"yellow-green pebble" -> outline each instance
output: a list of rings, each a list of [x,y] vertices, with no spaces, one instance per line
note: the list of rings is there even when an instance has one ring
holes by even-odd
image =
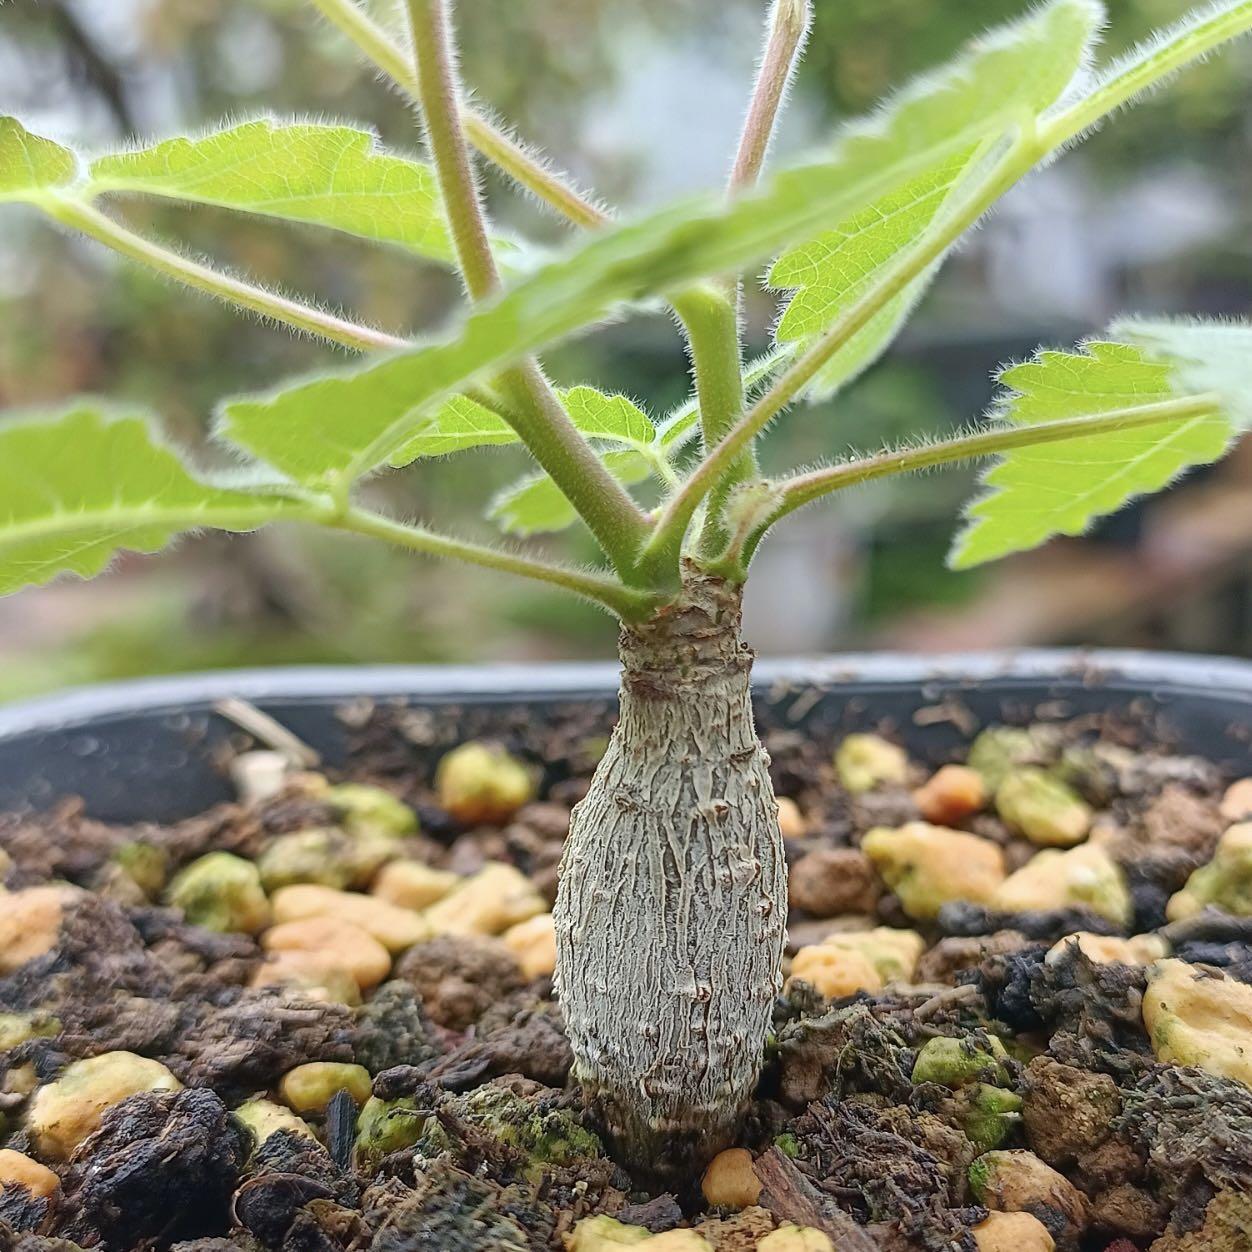
[[[372,837],[358,838],[335,829],[312,828],[277,836],[266,845],[256,862],[264,889],[271,893],[291,884],[309,883],[340,889],[365,885],[392,854],[393,840],[388,837]]]
[[[887,783],[905,783],[908,779],[909,765],[907,755],[902,748],[877,735],[869,734],[851,734],[844,738],[835,754],[834,765],[840,781],[846,790],[855,793],[866,792]]]
[[[955,900],[987,904],[1005,878],[1004,854],[996,844],[972,834],[914,821],[896,829],[881,827],[866,833],[861,847],[899,899],[907,915],[918,920],[934,920],[944,904]]]
[[[169,866],[169,857],[164,849],[151,844],[135,841],[120,846],[114,853],[112,859],[139,887],[150,898],[157,897],[166,884]]]
[[[299,1114],[323,1112],[334,1096],[341,1090],[347,1090],[356,1104],[362,1105],[370,1098],[372,1081],[369,1071],[360,1065],[340,1062],[310,1062],[288,1071],[279,1084],[279,1093],[290,1109]]]
[[[913,1083],[935,1083],[954,1088],[960,1087],[972,1082],[987,1082],[997,1086],[1008,1082],[1008,1072],[1004,1064],[1008,1055],[1001,1041],[996,1036],[988,1036],[984,1039],[964,1039],[940,1036],[929,1040],[918,1052],[912,1073]]]
[[[1163,1063],[1191,1066],[1252,1086],[1252,987],[1212,970],[1202,970],[1174,958],[1153,965],[1143,1001],[1143,1017],[1156,1058]]]
[[[1006,879],[995,892],[989,902],[992,908],[1006,912],[1018,912],[1083,907],[1119,925],[1128,925],[1133,915],[1133,900],[1123,872],[1102,848],[1087,843],[1066,851],[1050,849],[1039,852],[1024,866]]]
[[[60,1031],[60,1022],[55,1018],[33,1014],[9,1013],[0,1013],[0,1051],[6,1051],[34,1038],[55,1036]]]
[[[415,811],[391,793],[382,788],[363,784],[348,783],[331,787],[327,793],[327,799],[337,810],[345,829],[355,834],[376,834],[392,836],[406,836],[418,832],[418,820]]]
[[[1005,726],[992,726],[981,732],[972,743],[966,759],[967,766],[981,774],[989,790],[994,792],[1013,769],[1025,765],[1035,764],[1039,756],[1039,745],[1034,734],[1030,730]]]
[[[435,783],[440,804],[453,816],[466,825],[503,824],[520,808],[535,796],[535,781],[529,769],[499,745],[470,741],[452,750],[441,759],[436,770]]]
[[[167,900],[173,906],[181,909],[189,922],[217,932],[239,932],[254,934],[266,928],[271,920],[270,904],[262,887],[259,871],[255,863],[225,852],[212,852],[190,863],[173,878],[167,893]]]
[[[1022,767],[1009,772],[996,790],[995,797],[997,812],[1004,821],[1036,845],[1056,847],[1071,847],[1085,840],[1091,827],[1092,811],[1083,799],[1068,785],[1036,767]]]
[[[269,1100],[258,1098],[249,1101],[234,1110],[234,1115],[250,1132],[258,1147],[272,1135],[282,1131],[292,1132],[313,1139],[317,1138],[305,1121],[289,1108]]]
[[[1178,921],[1196,914],[1211,905],[1236,916],[1252,916],[1252,821],[1230,826],[1219,842],[1212,860],[1192,873],[1184,887],[1170,899],[1166,910],[1169,920]]]
[[[371,1096],[363,1106],[358,1120],[354,1156],[358,1168],[369,1172],[387,1155],[411,1146],[420,1138],[426,1123],[426,1115],[417,1109],[415,1099],[408,1097],[391,1100],[384,1100]]]
[[[56,1080],[39,1088],[31,1099],[27,1114],[26,1125],[38,1155],[48,1161],[66,1160],[81,1142],[98,1127],[107,1109],[129,1097],[142,1092],[180,1090],[181,1084],[161,1062],[124,1051],[114,1051],[70,1063]]]

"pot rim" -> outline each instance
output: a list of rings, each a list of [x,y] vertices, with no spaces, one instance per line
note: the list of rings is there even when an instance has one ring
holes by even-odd
[[[218,670],[93,684],[0,706],[0,742],[37,732],[66,728],[129,714],[205,709],[228,695],[261,704],[271,700],[321,702],[362,697],[418,697],[436,702],[476,703],[538,699],[606,698],[616,695],[619,671],[616,661],[464,665],[314,665]],[[1231,657],[1124,649],[1064,648],[924,653],[857,652],[794,658],[767,658],[755,664],[753,683],[758,691],[799,686],[872,688],[916,684],[1067,679],[1116,691],[1164,686],[1173,694],[1216,694],[1252,703],[1252,661]]]

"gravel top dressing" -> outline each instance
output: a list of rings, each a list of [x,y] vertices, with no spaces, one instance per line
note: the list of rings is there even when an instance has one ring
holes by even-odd
[[[240,800],[173,825],[106,826],[70,798],[44,814],[0,817],[0,1249],[58,1252],[82,1248],[376,1252],[642,1248],[662,1252],[1244,1252],[1252,1243],[1252,784],[1171,749],[1144,726],[1107,717],[987,728],[940,769],[924,768],[884,735],[765,729],[790,871],[787,982],[775,1008],[764,1073],[734,1146],[667,1187],[628,1172],[610,1156],[595,1109],[584,1106],[553,985],[555,879],[570,814],[605,743],[602,710],[573,706],[538,723],[519,710],[423,767],[419,744],[446,741],[457,714],[351,710],[356,751],[350,779],[292,770],[273,752],[245,752],[229,763]]]

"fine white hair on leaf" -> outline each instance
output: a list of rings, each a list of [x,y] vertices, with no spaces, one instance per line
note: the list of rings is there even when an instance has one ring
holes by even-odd
[[[229,113],[170,135],[138,135],[126,141],[103,148],[98,146],[86,154],[90,160],[141,153],[161,144],[176,140],[183,140],[192,145],[250,125],[263,125],[271,132],[307,127],[322,129],[347,129],[369,135],[376,146],[375,150],[393,155],[404,155],[382,147],[379,133],[373,125],[352,119],[340,118],[328,114],[302,113],[281,116],[269,110],[255,110]]]

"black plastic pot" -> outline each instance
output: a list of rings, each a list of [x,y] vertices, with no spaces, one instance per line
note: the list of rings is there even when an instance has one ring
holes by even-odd
[[[49,805],[63,795],[81,795],[94,817],[119,822],[176,820],[231,796],[221,767],[222,748],[240,732],[212,711],[215,700],[238,696],[266,710],[319,751],[330,765],[344,764],[361,740],[367,707],[394,708],[392,722],[440,725],[439,734],[407,736],[418,757],[457,737],[486,733],[525,714],[535,723],[551,716],[578,716],[587,727],[607,728],[611,721],[617,673],[614,666],[557,664],[522,667],[335,667],[233,671],[99,686],[0,708],[0,811]],[[918,758],[938,761],[987,722],[1113,712],[1146,722],[1156,736],[1184,751],[1203,754],[1234,774],[1252,773],[1252,663],[1229,659],[1110,651],[1033,651],[1011,654],[835,656],[813,661],[762,662],[756,670],[760,723],[829,738],[846,729],[893,725]],[[437,709],[446,715],[437,719],[422,716]]]

